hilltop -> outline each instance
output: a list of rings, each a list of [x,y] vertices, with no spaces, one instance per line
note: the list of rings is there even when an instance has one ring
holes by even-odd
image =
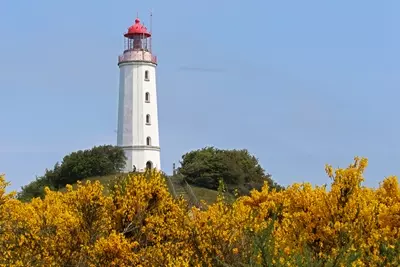
[[[172,176],[163,174],[170,193],[176,198],[182,197],[188,201],[190,205],[200,206],[201,199],[211,204],[216,200],[219,192],[224,192],[225,199],[229,201],[235,198],[232,196],[248,195],[252,189],[260,189],[266,181],[270,188],[283,189],[273,181],[270,174],[266,174],[256,158],[246,150],[223,150],[212,147],[207,147],[189,152],[182,156],[181,165]],[[109,145],[104,145],[85,150],[80,150],[65,156],[61,162],[57,162],[52,170],[46,169],[44,175],[36,178],[36,180],[23,187],[18,196],[19,200],[30,201],[33,197],[44,197],[44,187],[57,191],[64,191],[67,184],[74,185],[79,181],[92,180],[99,180],[107,189],[107,185],[113,178],[126,176],[123,172],[125,166],[126,158],[122,148]]]

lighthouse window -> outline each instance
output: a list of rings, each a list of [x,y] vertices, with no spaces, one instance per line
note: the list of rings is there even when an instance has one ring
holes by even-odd
[[[146,92],[145,95],[145,102],[149,103],[150,101],[150,96],[149,92]]]
[[[146,124],[150,125],[151,123],[150,116],[148,113],[146,116]]]
[[[147,136],[146,141],[147,146],[151,146],[151,139],[152,138],[148,137]]]
[[[145,72],[145,80],[148,81],[149,81],[149,72],[147,69]]]

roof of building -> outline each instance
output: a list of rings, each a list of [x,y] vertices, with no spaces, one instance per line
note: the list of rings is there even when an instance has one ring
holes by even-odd
[[[136,18],[135,23],[136,24],[134,24],[128,28],[128,32],[123,35],[128,38],[134,38],[132,37],[137,36],[141,35],[147,38],[151,36],[151,33],[149,33],[146,27],[142,24],[141,23],[139,18]]]

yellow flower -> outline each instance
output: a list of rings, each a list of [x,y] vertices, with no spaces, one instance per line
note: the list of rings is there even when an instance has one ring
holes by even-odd
[[[37,198],[28,203],[22,203],[15,198],[15,192],[6,193],[7,183],[4,176],[0,176],[0,248],[0,266],[153,266],[215,266],[222,262],[227,265],[245,265],[250,262],[256,262],[262,266],[267,264],[265,260],[270,257],[273,262],[286,266],[296,266],[299,255],[310,255],[311,259],[332,262],[340,255],[351,258],[355,252],[359,257],[351,266],[374,266],[389,258],[382,253],[382,246],[392,250],[397,250],[396,242],[400,239],[400,188],[396,177],[387,177],[376,189],[363,186],[363,174],[368,163],[366,159],[356,157],[348,167],[335,169],[327,164],[326,173],[332,180],[330,187],[314,186],[309,183],[292,184],[283,191],[270,191],[266,183],[260,191],[254,190],[247,196],[241,197],[229,205],[222,197],[215,203],[201,208],[189,208],[183,199],[174,199],[169,193],[163,176],[158,172],[130,175],[124,179],[113,181],[109,187],[109,194],[105,195],[103,186],[98,182],[77,183],[76,187],[68,186],[65,192],[51,191],[48,187],[44,199]]]

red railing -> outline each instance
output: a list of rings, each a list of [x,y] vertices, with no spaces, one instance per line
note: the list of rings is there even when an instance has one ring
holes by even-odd
[[[126,52],[118,57],[118,63],[133,61],[146,61],[151,62],[155,64],[157,64],[157,56],[154,56],[148,52],[140,51],[126,51]]]

